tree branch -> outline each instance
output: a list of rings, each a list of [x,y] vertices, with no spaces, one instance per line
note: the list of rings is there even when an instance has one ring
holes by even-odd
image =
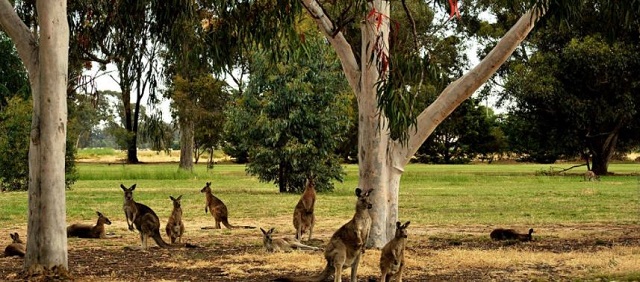
[[[360,81],[361,71],[351,46],[340,30],[334,36],[334,24],[332,23],[316,0],[302,0],[303,5],[332,46],[336,52],[339,58],[348,81],[353,90],[360,93]]]
[[[8,0],[0,0],[0,25],[13,41],[16,47],[19,56],[22,60],[26,67],[28,72],[34,76],[37,69],[38,59],[37,53],[38,49],[38,44],[36,38],[31,33],[29,29],[18,16],[13,7]]]
[[[418,116],[416,129],[410,136],[407,147],[402,152],[405,164],[408,163],[411,157],[439,124],[465,100],[468,98],[492,76],[498,69],[511,55],[533,28],[536,21],[544,15],[544,11],[537,11],[531,10],[520,17],[518,21],[504,36],[487,56],[475,67],[467,73],[449,85],[439,96],[434,102],[430,105]]]

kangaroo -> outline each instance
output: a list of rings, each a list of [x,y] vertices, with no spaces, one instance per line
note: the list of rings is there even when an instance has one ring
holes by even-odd
[[[12,238],[12,243],[7,246],[4,251],[4,255],[5,257],[14,256],[24,257],[25,255],[25,248],[24,243],[19,237],[18,233],[16,232],[17,233],[10,234],[11,240]]]
[[[128,188],[121,184],[121,187],[124,192],[124,203],[123,208],[127,217],[127,221],[130,230],[133,230],[132,226],[135,225],[135,228],[140,232],[141,245],[142,249],[146,250],[148,246],[147,241],[150,236],[161,248],[170,248],[172,246],[165,242],[162,238],[159,231],[160,227],[160,222],[158,217],[152,209],[145,205],[134,201],[133,196],[133,192],[137,186],[135,184]]]
[[[228,211],[226,205],[219,199],[212,194],[212,191],[210,186],[211,182],[206,182],[206,186],[202,188],[200,192],[205,194],[206,203],[205,208],[205,213],[210,212],[214,218],[215,222],[215,229],[221,229],[221,222],[227,229],[243,228],[248,229],[252,229],[257,228],[252,226],[235,226],[231,225],[228,221]],[[210,228],[204,227],[201,229],[208,229]]]
[[[490,235],[491,239],[496,240],[512,240],[527,241],[531,241],[532,239],[532,233],[534,233],[534,229],[530,228],[528,234],[521,234],[516,231],[512,229],[505,229],[499,228],[494,230],[490,233]]]
[[[583,180],[586,181],[598,181],[600,180],[599,176],[594,173],[594,172],[590,170],[586,172],[585,173],[583,176]]]
[[[296,230],[296,240],[302,240],[302,235],[307,231],[309,232],[309,236],[308,240],[311,240],[313,228],[315,224],[314,205],[315,205],[316,197],[315,184],[312,179],[308,179],[303,193],[294,210],[293,223],[294,227]]]
[[[404,253],[407,237],[407,231],[406,229],[410,223],[408,220],[405,224],[401,225],[401,221],[396,223],[396,228],[395,237],[384,246],[381,252],[380,263],[381,275],[380,282],[385,282],[393,280],[400,282],[402,281],[402,273],[404,266]]]
[[[272,235],[275,229],[276,228],[272,228],[267,231],[261,228],[260,229],[263,234],[263,242],[267,252],[290,252],[295,249],[300,250],[311,250],[315,251],[320,249],[316,247],[310,246],[300,243],[297,239],[285,237],[273,239]]]
[[[106,239],[105,229],[104,225],[111,225],[111,221],[101,213],[98,211],[96,211],[98,218],[97,222],[95,226],[84,224],[78,224],[80,223],[73,224],[67,227],[67,237],[92,238]]]
[[[333,273],[335,282],[341,282],[341,270],[351,267],[351,281],[357,281],[357,270],[360,258],[365,249],[365,244],[368,238],[372,220],[368,210],[373,207],[369,198],[372,189],[364,192],[359,188],[356,188],[355,193],[358,198],[356,205],[356,212],[352,219],[337,230],[332,236],[324,252],[327,263],[322,272],[318,276],[304,277],[279,278],[274,281],[323,281],[329,277]]]
[[[184,225],[182,221],[182,215],[181,202],[180,202],[182,195],[181,195],[176,198],[169,196],[173,203],[173,208],[171,216],[170,216],[166,226],[166,231],[167,235],[170,239],[172,244],[176,243],[176,241],[181,244],[181,238],[184,232]]]

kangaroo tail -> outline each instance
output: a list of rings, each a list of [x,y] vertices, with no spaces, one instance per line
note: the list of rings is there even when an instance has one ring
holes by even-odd
[[[226,228],[231,229],[254,229],[257,228],[253,226],[249,226],[231,225],[228,221],[228,219],[224,218],[221,222]]]
[[[333,268],[334,267],[329,264],[328,263],[321,273],[315,276],[297,277],[284,277],[278,278],[272,281],[287,282],[319,282],[323,281],[329,277],[332,273],[333,272]]]
[[[155,231],[152,237],[157,244],[159,246],[162,248],[174,248],[179,247],[181,246],[177,246],[171,245],[165,242],[162,238],[159,231]]]

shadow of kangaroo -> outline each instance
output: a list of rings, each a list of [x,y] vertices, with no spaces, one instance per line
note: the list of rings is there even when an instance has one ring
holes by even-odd
[[[316,200],[316,195],[315,184],[313,179],[308,179],[306,183],[305,189],[294,210],[293,223],[294,227],[296,230],[296,234],[295,238],[302,241],[302,236],[305,232],[309,231],[309,236],[308,240],[310,241],[312,237],[313,228],[315,224],[314,208]]]
[[[358,198],[356,205],[356,212],[352,219],[341,227],[334,233],[325,249],[324,254],[327,264],[321,273],[317,276],[301,277],[291,277],[279,278],[274,281],[323,281],[333,274],[335,282],[340,282],[342,270],[351,267],[351,281],[357,281],[357,271],[360,259],[365,250],[365,245],[369,235],[372,220],[369,214],[369,209],[373,208],[369,197],[372,190],[364,192],[359,188],[356,188],[355,193]]]
[[[160,233],[160,222],[158,217],[152,209],[145,205],[134,201],[133,196],[133,192],[137,186],[135,184],[128,188],[121,184],[121,187],[124,192],[124,201],[123,208],[129,225],[129,229],[133,231],[133,225],[139,231],[140,235],[142,249],[146,250],[148,246],[148,238],[151,237],[156,243],[156,244],[162,248],[194,247],[196,246],[188,244],[174,245],[170,245],[163,240]]]
[[[393,280],[400,282],[402,281],[402,273],[404,266],[404,252],[408,234],[406,229],[409,225],[411,221],[407,221],[405,224],[401,225],[401,221],[396,223],[396,230],[394,238],[384,246],[381,252],[380,263],[381,275],[380,282],[385,282]]]
[[[12,238],[12,243],[7,246],[4,251],[4,256],[6,257],[15,256],[24,257],[25,255],[25,248],[24,243],[19,237],[18,233],[16,232],[17,233],[10,234],[11,240]]]
[[[172,244],[176,243],[176,241],[181,244],[181,238],[184,232],[184,225],[182,219],[182,215],[181,202],[180,202],[182,195],[181,195],[176,198],[169,196],[172,201],[173,205],[173,209],[171,214],[166,225],[166,231],[167,235],[170,239]]]
[[[321,249],[316,247],[306,245],[301,243],[296,239],[287,237],[277,238],[273,238],[273,233],[276,228],[272,228],[267,231],[261,228],[260,229],[263,234],[263,242],[265,249],[269,252],[290,252],[294,250],[310,250],[315,251]]]
[[[92,238],[106,239],[105,225],[111,225],[111,222],[108,218],[98,211],[96,211],[98,218],[97,222],[94,226],[86,224],[81,224],[79,223],[73,224],[67,227],[67,237]]]
[[[205,213],[210,212],[213,217],[215,221],[215,225],[214,229],[221,229],[221,222],[227,229],[235,229],[239,228],[252,229],[257,228],[253,226],[237,226],[231,225],[228,221],[228,211],[226,205],[219,199],[212,194],[212,191],[210,186],[211,182],[206,182],[206,185],[202,188],[200,192],[205,194],[206,203],[205,208]],[[213,228],[207,227],[203,227],[200,229],[211,229]]]
[[[490,233],[490,235],[491,239],[496,240],[512,240],[527,241],[531,241],[532,239],[532,233],[535,233],[534,232],[533,228],[529,229],[528,234],[521,234],[516,231],[512,229],[508,229],[498,228],[494,230]]]

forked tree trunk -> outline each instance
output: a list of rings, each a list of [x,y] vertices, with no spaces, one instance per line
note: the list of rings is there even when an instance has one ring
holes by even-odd
[[[36,2],[40,29],[39,38],[34,38],[27,27],[19,18],[7,0],[0,0],[0,23],[15,43],[20,57],[27,68],[32,89],[33,103],[32,128],[30,138],[29,161],[29,200],[27,250],[24,262],[24,269],[32,274],[42,273],[46,269],[52,269],[57,266],[59,270],[68,270],[66,227],[65,184],[65,148],[67,125],[67,108],[66,99],[69,31],[66,14],[66,1],[58,0],[41,0]]]
[[[443,120],[490,78],[526,37],[541,14],[526,13],[520,19],[485,58],[473,69],[447,87],[432,104],[419,115],[417,127],[411,136],[406,147],[389,138],[386,118],[378,110],[375,84],[379,78],[376,67],[376,62],[370,62],[373,45],[378,42],[384,46],[389,46],[388,38],[389,30],[389,1],[375,0],[369,2],[370,10],[373,6],[383,19],[381,26],[373,19],[365,19],[362,28],[362,59],[358,65],[350,44],[341,32],[335,33],[333,24],[315,0],[303,0],[304,5],[335,50],[340,60],[347,79],[358,99],[359,129],[358,148],[360,187],[366,189],[374,188],[373,199],[374,207],[371,211],[373,221],[368,246],[380,248],[394,236],[395,223],[398,219],[398,197],[400,181],[405,166],[427,138]],[[380,41],[375,41],[380,34]]]

